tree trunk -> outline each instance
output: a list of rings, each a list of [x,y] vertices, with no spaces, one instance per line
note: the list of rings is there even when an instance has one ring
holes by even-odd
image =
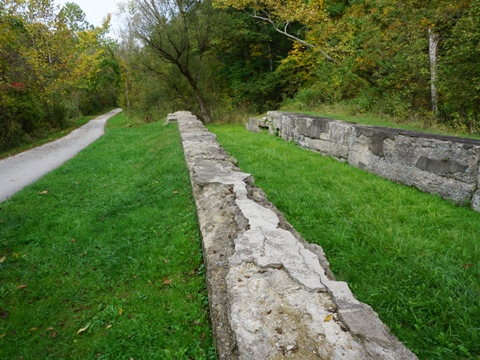
[[[125,87],[125,94],[127,110],[127,114],[131,113],[130,112],[130,101],[129,94],[128,79],[128,75],[126,76]]]
[[[203,122],[204,124],[211,122],[211,119],[206,107],[203,99],[197,89],[195,87],[194,92],[194,94],[200,109],[201,114]]]
[[[429,36],[429,51],[430,63],[431,85],[431,101],[432,111],[436,121],[438,109],[438,90],[436,86],[438,65],[437,60],[438,62],[438,44],[440,39],[438,35],[430,27],[428,32]]]

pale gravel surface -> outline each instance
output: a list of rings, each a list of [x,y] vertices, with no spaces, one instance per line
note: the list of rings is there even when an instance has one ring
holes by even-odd
[[[108,119],[122,111],[119,109],[115,109],[92,120],[83,126],[73,131],[65,137],[38,147],[7,158],[0,161],[0,202],[4,201],[26,186],[34,182],[49,172],[55,169],[74,156],[83,149],[92,143],[104,134],[104,128]]]

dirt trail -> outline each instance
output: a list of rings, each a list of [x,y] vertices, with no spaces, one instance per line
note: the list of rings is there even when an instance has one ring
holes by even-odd
[[[83,149],[92,143],[104,134],[104,128],[106,123],[109,118],[121,112],[121,109],[115,109],[92,120],[83,126],[73,131],[65,137],[38,147],[7,158],[0,161],[0,202],[4,201],[26,186],[34,182],[49,172],[55,169],[74,156]]]

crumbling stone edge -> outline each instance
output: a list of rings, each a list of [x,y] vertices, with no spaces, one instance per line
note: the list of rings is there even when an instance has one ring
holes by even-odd
[[[291,227],[280,212],[268,201],[262,190],[254,186],[252,175],[240,171],[235,160],[217,143],[215,135],[211,134],[195,116],[188,112],[177,112],[168,116],[168,122],[177,120],[196,205],[206,269],[211,322],[219,359],[280,359],[293,357],[303,359],[334,359],[338,358],[361,359],[416,359],[415,355],[400,342],[381,321],[371,307],[356,300],[345,282],[335,280],[321,246],[309,244]]]

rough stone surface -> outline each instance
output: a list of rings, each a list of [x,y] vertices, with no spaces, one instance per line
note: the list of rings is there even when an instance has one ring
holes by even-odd
[[[186,112],[178,112],[170,116],[178,120],[183,146],[195,198],[200,229],[202,234],[213,332],[217,340],[217,351],[220,359],[280,359],[287,358],[310,359],[416,359],[415,355],[393,336],[371,308],[355,299],[346,283],[336,281],[328,267],[328,262],[320,246],[308,244],[287,222],[284,217],[267,199],[264,193],[253,185],[253,177],[237,169],[236,162],[219,145],[215,139],[194,116]]]
[[[329,119],[282,112],[269,112],[264,120],[270,134],[275,134],[287,141],[295,141],[298,145],[330,156],[393,181],[416,187],[425,192],[434,193],[460,204],[470,204],[474,210],[480,211],[480,181],[479,177],[480,159],[480,141],[476,140],[422,133],[405,130],[361,125]],[[246,127],[255,130],[259,125],[252,123]]]
[[[268,126],[265,121],[265,118],[260,119],[256,118],[251,118],[247,124],[247,128],[249,131],[256,132],[260,132],[262,128],[263,129],[268,129]]]

